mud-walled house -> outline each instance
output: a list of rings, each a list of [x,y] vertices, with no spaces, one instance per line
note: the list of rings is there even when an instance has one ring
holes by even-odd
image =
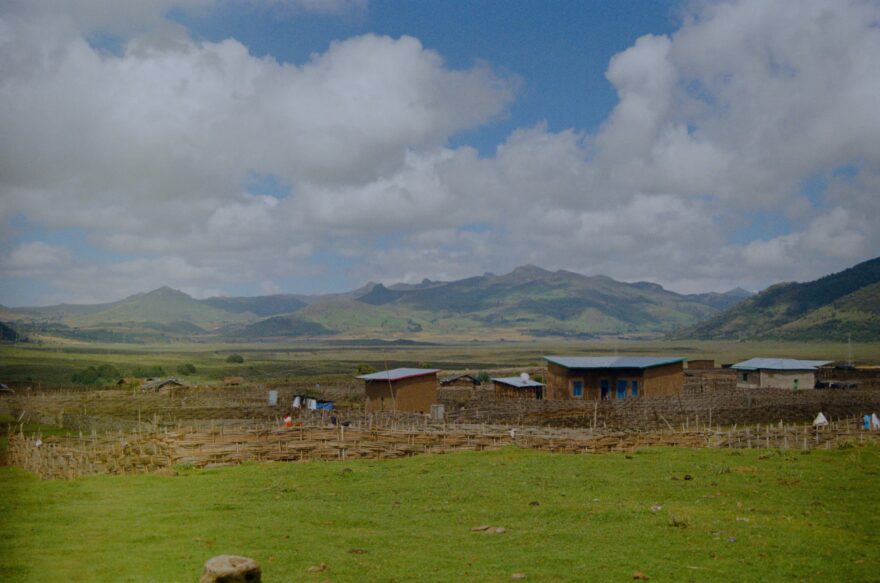
[[[688,369],[695,370],[700,370],[715,369],[715,363],[714,359],[694,359],[692,360],[688,360],[686,364]]]
[[[831,365],[833,361],[815,360],[806,360],[775,358],[754,358],[731,365],[731,368],[737,371],[737,388],[777,388],[798,390],[799,389],[815,389],[817,369]]]
[[[590,357],[568,356],[544,356],[547,363],[546,387],[545,394],[547,399],[562,400],[618,400],[668,395],[679,395],[683,392],[684,359],[668,357]]]
[[[542,383],[535,381],[529,377],[527,373],[523,373],[519,376],[515,377],[506,377],[492,378],[495,398],[500,400],[509,399],[542,399],[544,386]]]
[[[370,411],[402,411],[424,413],[430,412],[431,405],[438,403],[437,378],[438,369],[398,368],[397,369],[362,375],[356,377],[365,381],[365,401],[366,409]]]

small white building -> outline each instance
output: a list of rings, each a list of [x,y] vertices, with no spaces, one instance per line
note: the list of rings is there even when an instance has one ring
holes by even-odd
[[[774,388],[798,390],[815,388],[816,380],[816,370],[820,367],[830,365],[833,361],[769,358],[754,358],[735,364],[730,367],[737,371],[737,388]]]

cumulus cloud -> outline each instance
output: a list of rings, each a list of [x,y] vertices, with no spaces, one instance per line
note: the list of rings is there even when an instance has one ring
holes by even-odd
[[[0,158],[0,220],[22,215],[47,228],[79,227],[87,230],[93,242],[117,252],[185,257],[191,265],[242,271],[235,261],[261,267],[283,259],[277,250],[302,248],[339,221],[321,214],[321,198],[328,188],[350,192],[349,200],[363,198],[358,189],[402,171],[411,152],[432,152],[457,132],[484,124],[503,114],[516,89],[516,80],[499,76],[483,63],[464,70],[448,69],[439,53],[425,49],[416,38],[367,35],[333,43],[329,50],[298,66],[252,56],[242,44],[232,39],[217,43],[195,42],[178,29],[170,36],[136,35],[128,39],[120,56],[98,51],[63,18],[15,6],[0,22],[0,65],[4,73],[0,81],[0,129],[6,145]],[[245,190],[249,175],[270,175],[293,187],[289,198],[256,195]],[[151,13],[158,14],[171,3],[156,2]],[[302,266],[280,271],[297,274]]]
[[[872,114],[880,87],[880,30],[871,24],[880,18],[877,4],[813,1],[800,4],[743,0],[739,2],[695,3],[679,31],[671,36],[646,35],[611,60],[606,76],[618,92],[619,102],[596,135],[568,131],[550,133],[542,126],[515,131],[489,161],[458,151],[437,159],[418,175],[428,182],[421,191],[438,193],[430,200],[466,201],[471,217],[494,224],[501,233],[496,252],[484,256],[505,267],[527,261],[632,279],[648,278],[688,292],[745,285],[756,289],[782,279],[809,279],[870,257],[880,249],[880,150],[872,146],[880,136],[880,118]],[[790,233],[775,236],[751,231],[751,241],[737,245],[728,242],[733,230],[747,228],[754,217],[768,211],[790,217]],[[395,257],[399,276],[413,278],[415,264],[430,274],[434,248],[427,245],[422,253],[411,248]],[[811,200],[803,190],[805,183],[820,176],[828,186]],[[461,206],[449,205],[453,225],[460,220]],[[441,273],[450,258],[435,257]],[[419,179],[409,174],[406,181],[415,189]]]
[[[276,281],[312,271],[314,252],[358,258],[352,277],[388,281],[459,277],[529,262],[628,279],[649,279],[685,291],[764,285],[783,279],[809,279],[869,257],[880,249],[880,118],[875,113],[880,77],[880,10],[876,3],[809,0],[797,3],[753,0],[691,3],[674,35],[644,35],[610,61],[605,75],[620,99],[595,134],[576,127],[552,133],[542,124],[516,129],[486,158],[469,146],[449,147],[449,138],[503,117],[521,82],[480,63],[454,70],[415,38],[368,35],[339,41],[301,65],[254,57],[239,41],[199,42],[164,18],[169,8],[211,9],[207,1],[141,3],[129,26],[120,11],[97,14],[98,3],[83,1],[48,10],[13,2],[0,16],[0,127],[6,145],[0,155],[0,221],[23,215],[46,228],[80,227],[95,245],[144,259],[95,268],[91,276],[129,290],[116,273],[143,268],[143,288],[176,281],[190,289],[214,289],[245,278],[267,291],[278,290]],[[120,54],[109,54],[88,43],[86,30],[102,27],[128,31]],[[765,234],[750,226],[755,215],[767,212],[788,218],[788,232]],[[299,0],[294,8],[327,11],[357,9],[360,2]],[[290,190],[269,194],[250,191],[249,176],[271,176]],[[53,280],[60,289],[79,290],[77,283],[59,275]],[[825,184],[817,193],[804,191],[810,181]],[[14,274],[10,251],[3,272]]]

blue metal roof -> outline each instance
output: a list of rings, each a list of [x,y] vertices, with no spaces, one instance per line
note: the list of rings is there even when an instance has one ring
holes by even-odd
[[[526,380],[518,376],[516,377],[510,377],[492,378],[492,382],[497,382],[519,388],[544,387],[542,383],[530,379]]]
[[[818,367],[827,365],[832,363],[832,361],[820,360],[806,360],[773,358],[754,358],[732,365],[731,368],[739,370],[757,370],[761,369],[770,370],[814,370]]]
[[[440,370],[438,369],[404,368],[395,369],[357,376],[357,378],[368,380],[374,380],[393,381],[436,373]]]
[[[587,357],[565,356],[544,356],[544,359],[569,369],[615,369],[634,368],[643,369],[675,363],[684,362],[685,358],[673,357]]]

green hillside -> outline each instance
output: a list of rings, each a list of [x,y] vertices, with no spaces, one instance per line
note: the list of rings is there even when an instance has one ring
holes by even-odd
[[[832,340],[843,341],[849,338],[856,340],[876,340],[880,335],[880,282],[860,289],[837,300],[830,304],[817,309],[798,319],[782,326],[778,330],[779,336],[786,339],[815,340]]]
[[[316,322],[311,321],[298,315],[290,315],[288,316],[274,316],[240,328],[232,328],[224,332],[224,336],[229,339],[285,338],[322,336],[335,333],[334,331]]]
[[[390,335],[401,336],[421,332],[426,327],[430,327],[429,321],[415,317],[411,310],[382,306],[377,306],[350,299],[336,299],[334,300],[316,302],[303,309],[298,315],[320,324],[339,333],[351,336],[381,336]]]
[[[681,335],[706,339],[749,338],[775,338],[795,340],[845,340],[851,336],[853,340],[871,341],[880,339],[880,286],[880,258],[876,258],[811,282],[778,284],[744,301],[733,308],[686,331]]]
[[[291,313],[297,311],[308,304],[296,295],[271,295],[269,296],[247,297],[215,297],[201,300],[201,303],[224,311],[239,314],[252,314],[262,317],[266,317]]]

